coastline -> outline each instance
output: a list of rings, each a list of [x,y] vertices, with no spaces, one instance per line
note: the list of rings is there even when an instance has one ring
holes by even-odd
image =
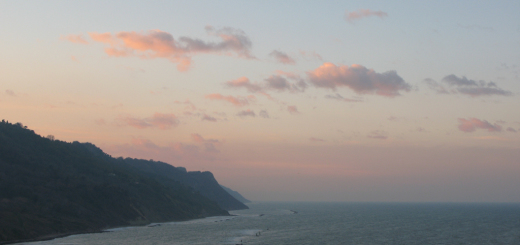
[[[119,226],[105,228],[97,230],[92,230],[73,232],[65,233],[51,234],[40,237],[28,239],[11,241],[0,241],[0,245],[15,244],[20,244],[36,242],[47,241],[70,236],[77,235],[103,233],[113,232],[114,229],[119,229],[137,227],[142,227],[149,226],[152,228],[158,225],[174,222],[183,222],[214,217],[220,217],[239,216],[237,215],[229,214],[227,215],[220,215],[210,216],[198,218],[188,219],[174,220],[162,222],[151,222],[144,224],[139,225]]]

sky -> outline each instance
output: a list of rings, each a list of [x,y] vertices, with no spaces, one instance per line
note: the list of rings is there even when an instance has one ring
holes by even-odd
[[[62,141],[91,142],[112,156],[150,159],[184,167],[191,171],[211,171],[219,182],[256,201],[439,202],[520,202],[520,7],[520,1],[0,1],[0,116],[10,122],[20,122],[42,136],[52,135]]]

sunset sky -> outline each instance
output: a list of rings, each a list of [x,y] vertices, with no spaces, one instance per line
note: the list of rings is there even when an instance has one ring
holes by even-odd
[[[0,1],[0,116],[10,122],[20,122],[42,136],[52,135],[63,141],[91,142],[112,156],[151,159],[185,167],[190,171],[212,171],[219,182],[256,201],[321,201],[520,202],[520,14],[520,0],[506,1]]]

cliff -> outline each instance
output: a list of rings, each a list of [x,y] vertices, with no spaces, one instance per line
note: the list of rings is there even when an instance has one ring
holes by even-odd
[[[163,162],[126,158],[124,162],[137,169],[145,173],[148,173],[150,177],[157,176],[162,176],[193,188],[201,194],[206,197],[217,202],[220,207],[226,210],[230,210],[249,209],[246,205],[236,199],[221,187],[211,172],[202,172],[198,171],[188,172],[183,168],[177,168]]]
[[[147,224],[153,222],[163,222],[177,220],[184,220],[209,216],[229,214],[216,203],[192,188],[164,176],[153,176],[133,167],[124,160],[112,158],[91,144],[71,143],[41,137],[20,124],[12,124],[2,121],[0,125],[0,243],[44,238],[84,232],[95,232],[112,227]],[[210,173],[192,173],[193,176],[204,175],[201,181],[217,181],[208,179]]]

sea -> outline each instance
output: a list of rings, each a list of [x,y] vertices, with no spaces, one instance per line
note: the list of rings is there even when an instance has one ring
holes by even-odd
[[[109,229],[102,233],[74,235],[47,241],[24,243],[34,245],[63,245],[74,244],[107,245],[151,244],[155,245],[188,244],[284,244],[291,245],[314,244],[482,244],[520,244],[520,204],[462,203],[345,203],[262,202],[248,204],[250,209],[229,212],[234,216],[221,216],[178,222],[159,223],[146,226]]]

